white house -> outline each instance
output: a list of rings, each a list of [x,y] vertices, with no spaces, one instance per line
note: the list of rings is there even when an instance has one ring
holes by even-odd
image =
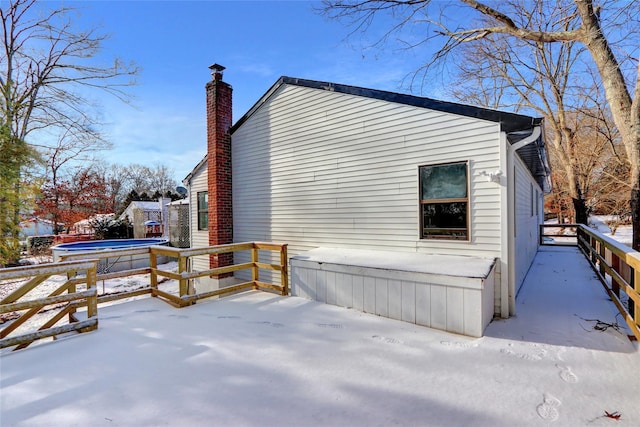
[[[35,217],[22,220],[19,225],[20,227],[20,239],[25,239],[26,237],[46,235],[52,235],[54,230],[54,225],[51,221]]]
[[[537,250],[539,225],[543,220],[543,195],[549,174],[539,118],[366,88],[282,76],[233,126],[231,115],[231,87],[221,79],[224,67],[213,65],[213,80],[207,84],[208,154],[185,179],[190,198],[192,247],[247,241],[272,241],[288,243],[292,272],[292,292],[307,297],[362,309],[456,332],[467,333],[458,327],[441,326],[448,321],[435,319],[442,304],[450,317],[456,305],[468,304],[466,291],[448,289],[446,283],[462,283],[465,276],[475,284],[460,288],[480,290],[481,332],[494,314],[505,318],[514,313],[515,297]],[[420,291],[431,297],[431,312],[420,314],[415,307],[405,308],[402,298],[393,303],[391,294],[408,288],[417,299]],[[206,269],[217,264],[204,258],[193,265],[194,269]],[[367,297],[367,280],[375,282],[373,296]],[[442,287],[415,287],[425,281]],[[366,298],[379,301],[367,310]],[[339,283],[328,289],[327,276]],[[472,273],[464,267],[472,265],[479,267]],[[365,291],[359,277],[365,275]],[[432,320],[416,321],[422,315]],[[469,335],[478,335],[477,326]]]
[[[121,220],[125,218],[133,225],[134,238],[156,237],[160,235],[166,235],[168,215],[168,205],[172,199],[160,197],[157,201],[131,201],[127,207],[117,218]],[[161,226],[154,226],[152,231],[147,225],[150,221],[156,223],[161,224]]]

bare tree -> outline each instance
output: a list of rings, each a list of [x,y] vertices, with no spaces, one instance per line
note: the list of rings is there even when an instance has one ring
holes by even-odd
[[[364,30],[381,13],[392,13],[396,20],[394,25],[383,39],[387,39],[392,33],[411,27],[415,34],[416,26],[424,25],[425,35],[417,42],[408,44],[409,47],[440,40],[440,48],[421,70],[428,73],[433,65],[444,59],[462,45],[488,39],[498,35],[506,35],[512,40],[526,40],[544,45],[577,43],[587,49],[590,59],[596,67],[614,121],[619,131],[630,166],[630,199],[633,227],[633,248],[640,251],[640,73],[634,59],[638,54],[638,21],[640,2],[609,2],[594,0],[559,0],[552,2],[541,0],[522,1],[516,0],[487,1],[467,0],[440,2],[429,0],[325,0],[324,11],[330,17],[347,19],[356,26],[356,30]],[[548,31],[529,26],[531,11],[542,7],[552,18],[562,12],[560,19],[568,19],[576,23],[566,29]],[[448,13],[447,8],[457,8],[456,13]]]
[[[177,183],[173,175],[173,170],[165,165],[161,164],[156,164],[152,166],[137,164],[130,164],[123,167],[123,175],[125,178],[125,187],[127,192],[134,191],[140,194],[146,193],[149,196],[155,193],[163,194],[175,190]]]
[[[125,199],[127,191],[126,186],[125,167],[117,164],[111,165],[101,160],[95,159],[94,162],[94,170],[100,175],[106,186],[106,191],[104,197],[110,206],[113,206],[114,212],[119,211],[123,200]]]
[[[137,72],[136,67],[116,59],[108,65],[95,65],[95,58],[106,37],[93,30],[84,31],[73,28],[73,9],[63,7],[47,11],[33,0],[8,0],[0,6],[2,49],[0,57],[0,124],[7,134],[6,144],[26,143],[31,149],[28,156],[21,161],[10,164],[2,163],[2,168],[16,168],[9,186],[3,188],[7,200],[21,200],[21,179],[33,156],[43,146],[41,141],[36,142],[30,137],[39,131],[57,129],[73,140],[99,140],[98,120],[91,114],[94,110],[86,95],[93,89],[103,90],[123,100],[129,99],[124,89],[134,83],[131,79]],[[19,221],[20,208],[16,204],[8,215],[3,211],[0,221],[16,225]],[[17,241],[17,233],[14,228],[4,241]]]
[[[554,165],[561,168],[566,191],[570,197],[576,222],[588,223],[587,181],[580,176],[578,157],[585,155],[576,133],[577,128],[569,124],[569,114],[585,107],[578,104],[589,100],[577,95],[581,85],[570,79],[572,74],[578,74],[575,69],[583,51],[573,41],[556,46],[549,46],[530,40],[511,40],[506,36],[499,34],[493,37],[480,39],[476,43],[460,46],[465,59],[458,64],[460,74],[452,92],[455,97],[463,101],[498,108],[512,107],[517,110],[523,107],[533,110],[544,117]],[[575,26],[575,19],[560,12],[560,19],[550,19],[546,10],[538,8],[525,17],[518,16],[517,19],[527,19],[530,27],[545,31],[568,30]]]

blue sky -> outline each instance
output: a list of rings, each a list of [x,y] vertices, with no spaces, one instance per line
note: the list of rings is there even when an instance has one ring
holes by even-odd
[[[402,80],[425,60],[414,53],[366,49],[385,29],[384,23],[369,30],[364,40],[362,35],[348,36],[351,29],[341,23],[326,18],[314,11],[317,2],[293,1],[88,1],[49,0],[43,4],[48,7],[66,6],[80,9],[80,15],[75,23],[79,29],[95,27],[111,36],[103,45],[101,56],[105,62],[115,56],[136,62],[142,69],[137,86],[130,89],[135,97],[132,107],[97,93],[107,125],[105,132],[115,148],[99,156],[111,163],[163,163],[174,169],[176,180],[182,180],[204,156],[206,144],[205,99],[204,85],[210,80],[209,64],[218,63],[227,67],[223,78],[234,88],[234,121],[240,118],[281,75],[355,85],[400,92],[408,92]],[[434,86],[425,91],[423,95],[440,98],[439,83],[434,81]]]

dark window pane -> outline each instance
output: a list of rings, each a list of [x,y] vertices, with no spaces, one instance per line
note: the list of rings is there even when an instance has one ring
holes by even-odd
[[[208,212],[199,212],[198,215],[198,230],[207,230],[208,228]]]
[[[198,222],[198,230],[208,230],[208,192],[197,192],[197,200]]]
[[[197,192],[198,200],[198,211],[207,210],[208,210],[208,192],[199,192],[198,194]]]
[[[455,202],[451,203],[434,203],[422,204],[423,234],[423,238],[436,237],[465,240],[468,238],[467,221],[467,202]]]
[[[467,198],[467,167],[466,163],[456,163],[456,164],[425,166],[420,168],[421,191],[421,200],[427,200],[457,198]]]

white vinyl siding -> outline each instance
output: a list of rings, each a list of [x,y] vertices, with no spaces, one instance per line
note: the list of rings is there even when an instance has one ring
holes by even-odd
[[[289,243],[290,256],[319,246],[498,257],[501,247],[500,186],[479,175],[482,171],[493,172],[500,167],[500,129],[497,123],[368,98],[296,86],[284,85],[232,135],[234,242],[262,240]],[[419,165],[469,161],[470,241],[423,240],[419,239],[419,182],[418,169]]]
[[[538,249],[539,235],[539,225],[542,221],[541,216],[537,213],[536,200],[541,190],[520,158],[516,154],[515,159],[515,227],[516,231],[515,244],[515,284],[516,294],[519,289]]]
[[[197,195],[199,192],[208,191],[207,174],[207,166],[205,162],[203,166],[196,170],[191,179],[189,195],[191,210],[190,208],[191,238],[191,246],[192,248],[209,246],[209,239],[208,230],[198,230],[198,222]],[[209,256],[201,256],[199,257],[194,257],[192,261],[192,266],[193,270],[205,270],[209,269]]]

